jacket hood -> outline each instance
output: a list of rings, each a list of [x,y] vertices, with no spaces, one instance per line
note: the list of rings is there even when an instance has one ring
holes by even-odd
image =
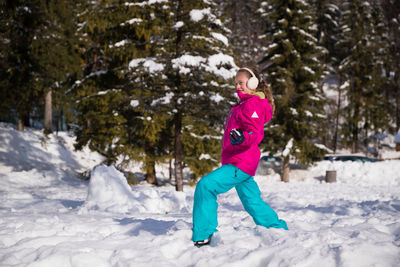
[[[239,90],[236,91],[236,92],[240,100],[242,101],[252,97],[253,96],[257,96],[261,99],[265,99],[265,96],[263,92],[260,92],[258,91],[247,94],[244,93]]]

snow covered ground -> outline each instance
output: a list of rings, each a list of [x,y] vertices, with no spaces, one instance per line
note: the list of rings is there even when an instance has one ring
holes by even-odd
[[[191,241],[191,214],[194,188],[185,185],[184,192],[175,192],[173,185],[158,187],[141,184],[132,187],[128,186],[121,173],[113,167],[100,166],[95,169],[89,182],[77,178],[75,173],[90,169],[103,160],[98,154],[87,151],[73,152],[73,138],[64,132],[45,140],[39,131],[16,132],[10,125],[0,123],[0,266],[162,266],[377,266],[400,266],[400,161],[388,161],[375,163],[321,162],[307,170],[294,171],[292,182],[285,184],[278,181],[278,175],[256,175],[264,199],[287,221],[290,230],[267,229],[255,225],[243,208],[234,190],[219,196],[219,231],[214,236],[211,246],[196,248]],[[323,180],[326,170],[336,170],[338,183],[327,184]]]

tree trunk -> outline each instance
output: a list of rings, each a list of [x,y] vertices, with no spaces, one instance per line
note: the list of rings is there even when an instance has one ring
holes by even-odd
[[[368,134],[369,124],[369,120],[370,120],[369,116],[369,112],[367,111],[364,119],[365,119],[364,127],[365,135],[363,142],[365,154],[368,156],[369,150],[368,151],[369,142],[368,138],[369,138]]]
[[[282,172],[282,179],[280,179],[284,182],[289,182],[289,177],[290,167],[289,156],[285,156],[287,157],[284,157],[283,161]]]
[[[173,172],[172,167],[172,159],[170,159],[169,162],[169,178],[170,182],[172,179],[172,170]]]
[[[396,130],[400,129],[400,94],[398,91],[396,94]],[[400,88],[396,89],[399,90],[399,89]]]
[[[182,130],[182,116],[181,111],[178,107],[178,103],[175,98],[175,106],[177,110],[174,117],[174,146],[175,152],[174,157],[175,173],[176,187],[176,191],[183,191],[183,167],[182,163],[183,159],[183,153],[181,132]],[[182,38],[183,32],[180,26],[176,32],[175,49],[175,57],[177,58],[181,55],[182,43]],[[177,21],[181,21],[183,16],[182,11],[182,0],[178,0],[176,4],[176,15]],[[175,84],[176,88],[179,90],[181,83],[179,73],[176,77]]]
[[[24,126],[23,119],[19,118],[18,121],[18,125],[17,130],[19,131],[23,131],[24,130]]]
[[[56,134],[57,136],[60,129],[59,125],[60,123],[60,113],[61,112],[57,111],[55,117],[56,122],[55,120],[56,132]]]
[[[58,132],[62,130],[62,104],[60,104],[60,106],[59,104],[57,108],[56,106],[57,113],[56,111],[56,119],[55,117],[56,121],[55,123],[56,127],[56,133],[58,136]]]
[[[155,164],[151,165],[153,166],[149,166],[148,165],[146,174],[145,176],[147,183],[155,185],[158,185],[158,182],[156,177]]]
[[[339,85],[338,95],[337,108],[335,123],[335,126],[333,142],[333,150],[334,154],[336,154],[337,146],[338,135],[339,121],[340,116],[341,100],[341,90]]]
[[[146,157],[145,164],[145,169],[146,173],[145,176],[147,183],[155,185],[158,185],[155,168],[155,154],[154,147],[148,143],[146,141],[145,146]]]
[[[30,118],[29,115],[29,111],[21,111],[23,112],[19,112],[18,121],[18,125],[17,130],[19,131],[23,131],[26,125],[28,128],[30,125],[30,121],[29,123]]]
[[[47,93],[45,97],[45,105],[44,124],[44,132],[45,134],[49,134],[52,133],[52,88],[50,88]]]
[[[358,102],[356,103],[355,104],[354,117],[352,120],[352,148],[351,152],[354,153],[358,153],[358,148],[359,148],[358,144],[359,138],[359,128],[358,124],[360,120],[359,118],[360,114],[360,111],[359,102]],[[356,100],[358,101],[360,100]]]
[[[64,129],[64,118],[63,107],[61,104],[60,109],[59,117],[60,121],[59,123],[60,123],[59,127],[60,131],[63,131]]]
[[[182,163],[183,153],[181,136],[182,122],[182,118],[180,112],[178,111],[175,115],[174,121],[175,127],[175,171],[176,187],[176,191],[183,191],[183,176]]]
[[[358,125],[354,124],[354,126],[352,134],[352,147],[351,152],[354,153],[358,153]]]

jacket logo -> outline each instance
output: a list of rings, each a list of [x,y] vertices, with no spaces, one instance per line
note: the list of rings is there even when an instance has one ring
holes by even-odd
[[[252,118],[259,118],[258,114],[257,114],[255,110],[251,117]]]

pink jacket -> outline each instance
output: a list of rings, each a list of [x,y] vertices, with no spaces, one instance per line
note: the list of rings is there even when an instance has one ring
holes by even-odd
[[[254,177],[261,154],[258,146],[264,136],[264,124],[271,120],[273,113],[273,111],[267,99],[265,99],[263,93],[249,94],[244,94],[239,91],[236,91],[240,99],[239,104],[233,107],[228,114],[225,124],[225,128],[222,146],[222,150],[221,161],[222,165],[231,164],[237,167],[244,172]],[[231,145],[229,134],[231,130],[241,128],[245,137],[245,141],[239,145]]]

